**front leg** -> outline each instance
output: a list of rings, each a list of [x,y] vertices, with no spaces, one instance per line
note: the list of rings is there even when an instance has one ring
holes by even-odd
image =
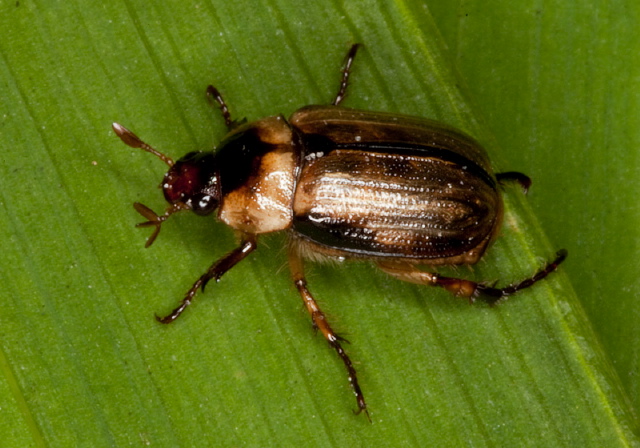
[[[238,120],[233,120],[230,113],[229,109],[224,99],[219,91],[213,86],[209,85],[206,91],[206,95],[210,102],[215,102],[219,107],[226,125],[229,130],[230,131],[247,122],[245,118]]]
[[[156,315],[156,319],[163,324],[167,324],[172,322],[180,316],[180,315],[192,301],[199,288],[203,290],[208,282],[212,279],[218,281],[223,275],[246,257],[257,248],[257,243],[255,235],[245,235],[242,244],[234,250],[215,262],[192,286],[178,306],[168,315],[164,317],[160,317]]]
[[[333,331],[324,314],[311,294],[307,287],[307,283],[305,278],[303,262],[294,243],[290,243],[289,252],[289,263],[294,283],[300,294],[306,308],[311,317],[314,328],[320,331],[329,344],[337,353],[340,358],[343,362],[348,373],[348,378],[355,395],[358,407],[357,414],[363,411],[371,422],[363,394],[359,385],[356,372],[351,360],[342,347],[341,342],[347,342]]]

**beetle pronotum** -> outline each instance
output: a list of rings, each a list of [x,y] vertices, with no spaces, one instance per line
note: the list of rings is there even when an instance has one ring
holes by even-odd
[[[258,235],[286,230],[289,236],[289,264],[294,283],[311,317],[314,328],[319,330],[344,363],[357,401],[358,411],[370,415],[352,363],[342,346],[343,340],[333,330],[308,288],[302,259],[351,258],[372,260],[382,270],[403,281],[442,287],[453,294],[473,301],[478,298],[491,304],[539,281],[555,270],[568,254],[564,250],[531,277],[501,289],[468,280],[443,276],[419,269],[418,264],[427,266],[475,264],[498,235],[503,215],[503,207],[499,182],[516,180],[526,190],[532,182],[525,174],[514,172],[493,174],[486,152],[474,139],[442,123],[421,118],[340,107],[345,97],[352,65],[359,45],[353,45],[347,55],[338,92],[331,105],[302,107],[287,120],[281,115],[247,123],[233,120],[222,96],[212,85],[207,88],[208,97],[218,104],[229,131],[216,152],[191,152],[176,161],[152,148],[123,126],[113,123],[113,129],[126,145],[152,153],[170,167],[162,183],[164,195],[170,205],[162,216],[138,202],[133,206],[146,220],[138,227],[155,227],[145,246],[152,245],[164,220],[178,211],[190,210],[200,215],[207,215],[217,210],[219,219],[240,233],[242,241],[237,248],[216,261],[192,286],[178,306],[168,316],[156,318],[162,323],[172,323],[189,305],[198,291],[212,279],[217,280],[257,248]]]

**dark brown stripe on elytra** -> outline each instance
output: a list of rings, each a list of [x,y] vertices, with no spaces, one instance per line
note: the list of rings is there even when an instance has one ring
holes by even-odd
[[[427,144],[417,144],[401,142],[353,142],[342,144],[337,144],[330,139],[324,136],[316,134],[303,134],[302,137],[304,144],[305,151],[310,154],[321,157],[325,156],[336,150],[358,150],[364,153],[371,153],[439,159],[445,162],[457,165],[472,175],[477,176],[493,189],[496,189],[496,181],[486,170],[476,163],[464,156],[446,148],[431,146]]]
[[[446,232],[441,237],[429,236],[425,234],[413,234],[411,239],[404,240],[404,244],[382,244],[376,241],[379,232],[373,229],[357,227],[344,223],[334,223],[329,227],[324,228],[307,217],[295,217],[293,226],[294,230],[303,237],[315,243],[331,248],[338,248],[343,251],[352,253],[359,256],[390,257],[403,257],[415,259],[430,259],[451,257],[459,255],[477,246],[482,239],[477,235],[471,239],[462,240],[450,237]]]

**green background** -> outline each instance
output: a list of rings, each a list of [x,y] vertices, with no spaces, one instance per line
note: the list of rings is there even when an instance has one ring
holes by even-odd
[[[633,1],[519,2],[319,2],[309,5],[287,0],[240,2],[113,2],[101,5],[75,1],[0,2],[0,233],[2,240],[0,335],[0,432],[5,446],[434,446],[637,446],[640,425],[638,267],[640,209],[638,202],[640,119],[640,6]],[[109,128],[113,120],[122,123],[158,149],[174,157],[215,146],[226,132],[223,121],[205,100],[204,88],[212,82],[223,92],[235,117],[262,118],[333,99],[343,56],[353,42],[362,42],[346,106],[411,114],[438,119],[464,129],[486,145],[498,171],[520,170],[535,179],[528,198],[511,186],[504,192],[507,209],[502,237],[477,267],[442,271],[476,279],[510,281],[527,277],[562,246],[571,254],[559,273],[494,309],[451,298],[445,291],[396,282],[365,263],[311,266],[308,283],[337,329],[352,342],[346,348],[356,364],[374,423],[351,413],[356,406],[340,362],[314,331],[287,274],[283,234],[262,238],[259,251],[206,291],[177,323],[165,327],[154,322],[153,312],[166,313],[213,260],[235,246],[233,232],[217,222],[186,214],[171,218],[152,249],[142,247],[150,231],[133,228],[140,219],[130,204],[138,200],[159,211],[165,206],[157,186],[166,167],[156,159],[124,145]]]

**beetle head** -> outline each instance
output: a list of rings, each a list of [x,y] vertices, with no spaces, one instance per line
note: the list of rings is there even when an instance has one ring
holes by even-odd
[[[162,186],[165,198],[171,205],[184,204],[185,208],[189,209],[199,215],[208,215],[217,209],[220,202],[220,192],[219,177],[214,155],[210,152],[190,152],[173,164],[164,177]]]
[[[191,210],[200,215],[207,215],[215,211],[221,200],[218,171],[216,167],[215,156],[210,152],[191,152],[175,162],[169,157],[152,148],[133,133],[118,123],[113,123],[112,128],[124,143],[131,147],[141,149],[155,155],[169,166],[169,170],[165,175],[161,185],[166,199],[170,205],[163,215],[158,215],[148,207],[140,203],[135,203],[134,208],[148,221],[137,224],[137,227],[156,227],[153,233],[147,241],[146,247],[150,246],[158,235],[162,223],[172,214],[182,210]]]

